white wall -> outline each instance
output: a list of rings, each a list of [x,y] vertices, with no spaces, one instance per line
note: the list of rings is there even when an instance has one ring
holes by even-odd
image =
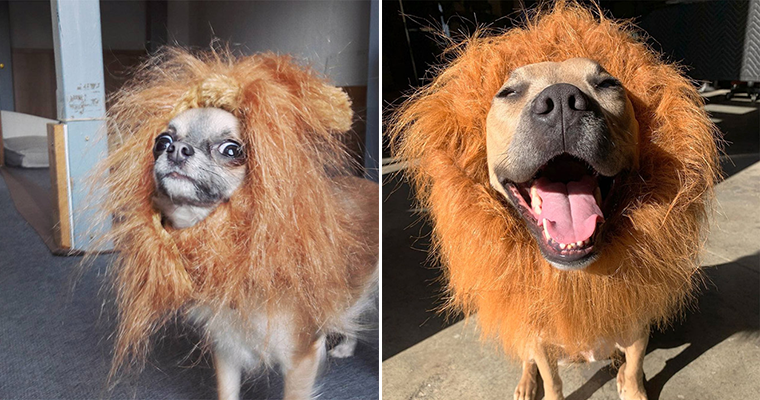
[[[247,52],[273,51],[292,54],[328,76],[338,86],[362,86],[367,84],[367,73],[370,3],[366,1],[312,0],[308,1],[169,1],[167,23],[170,42],[205,48],[210,44],[212,37],[217,37]],[[146,37],[146,3],[139,1],[101,1],[101,25],[104,50],[144,50]],[[52,26],[49,1],[9,1],[12,48],[33,49],[52,49]]]
[[[269,51],[292,54],[297,59],[325,75],[337,86],[369,86],[370,93],[376,93],[368,83],[370,2],[358,0],[249,1],[171,0],[167,3],[167,25],[169,43],[205,49],[214,37],[229,43],[235,50],[250,53]],[[29,96],[19,103],[19,111],[32,112],[41,115],[54,115],[55,101],[44,102],[44,98],[54,99],[54,88],[36,83],[49,82],[55,77],[51,56],[45,67],[45,53],[53,54],[51,8],[49,0],[11,0],[8,5],[12,49],[35,49],[43,51],[17,52],[19,59],[34,60],[43,66],[25,74],[14,73],[19,80],[18,87],[24,87],[31,82],[39,89],[39,95]],[[132,0],[126,1],[100,0],[102,44],[104,51],[146,50],[147,0]],[[367,115],[367,125],[373,132],[380,123],[369,121],[378,116],[370,111]],[[369,107],[376,108],[376,104],[369,100]]]
[[[167,8],[167,20],[168,42],[173,45],[174,43],[185,46],[190,46],[190,24],[189,20],[190,12],[190,3],[187,1],[169,1]]]
[[[11,48],[36,49],[53,49],[51,9],[49,1],[9,1],[9,13],[11,36]]]
[[[106,52],[111,49],[116,50],[144,50],[146,41],[146,3],[143,1],[112,1],[100,1],[101,25],[103,48]]]
[[[370,2],[365,1],[311,1],[192,1],[187,3],[188,9],[179,4],[169,4],[168,17],[169,37],[175,39],[181,44],[203,47],[207,47],[214,36],[249,52],[272,51],[292,54],[331,78],[334,84],[341,86],[358,86],[367,84],[367,74]],[[187,31],[183,31],[184,19],[188,21]]]
[[[146,31],[145,1],[100,1],[101,27],[104,50],[141,50],[145,49]],[[53,49],[52,30],[51,6],[49,1],[17,1],[9,1],[9,6],[11,37],[11,44],[13,48],[22,49]]]

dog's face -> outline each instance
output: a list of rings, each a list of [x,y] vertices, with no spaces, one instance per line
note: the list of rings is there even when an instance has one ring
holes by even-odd
[[[241,184],[245,175],[245,153],[241,138],[239,121],[232,113],[216,108],[194,108],[182,112],[169,122],[165,131],[157,135],[153,150],[154,160],[154,177],[159,196],[166,198],[175,206],[182,206],[186,205],[206,208],[213,207],[227,200]]]
[[[614,210],[613,195],[617,178],[638,165],[638,127],[631,104],[622,85],[596,62],[582,57],[559,62],[546,62],[527,65],[513,71],[493,100],[487,119],[487,157],[490,183],[521,215],[538,244],[544,257],[554,266],[564,270],[585,268],[596,259],[604,221]]]

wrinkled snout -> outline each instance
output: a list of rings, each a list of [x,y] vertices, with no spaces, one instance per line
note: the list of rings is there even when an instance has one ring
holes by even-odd
[[[589,163],[600,173],[609,176],[617,174],[621,168],[620,161],[612,145],[609,126],[599,103],[575,85],[566,83],[558,83],[546,87],[527,103],[520,116],[514,135],[505,153],[510,164],[500,164],[495,170],[500,181],[507,180],[520,183],[530,180],[548,160],[563,154],[568,154]]]

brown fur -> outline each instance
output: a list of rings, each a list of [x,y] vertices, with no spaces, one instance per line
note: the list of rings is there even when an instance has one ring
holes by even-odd
[[[562,346],[563,355],[575,358],[604,341],[610,342],[647,324],[663,325],[687,305],[699,280],[697,257],[703,241],[702,230],[707,205],[718,171],[715,129],[702,107],[704,103],[692,84],[675,66],[663,61],[633,35],[634,29],[626,23],[601,17],[574,3],[557,2],[552,8],[537,13],[526,25],[491,37],[479,33],[450,50],[455,59],[442,69],[431,83],[413,94],[392,117],[390,130],[397,156],[414,161],[406,174],[414,185],[421,205],[428,208],[433,222],[434,249],[443,267],[449,297],[448,309],[477,315],[485,337],[497,337],[507,353],[527,360],[538,339],[547,346]],[[631,99],[639,126],[640,166],[621,187],[626,196],[619,216],[606,222],[605,246],[599,260],[583,271],[559,271],[545,260],[517,213],[490,186],[487,172],[485,123],[491,100],[512,70],[521,66],[546,61],[559,61],[582,56],[595,60],[622,82]]]
[[[109,133],[116,146],[106,161],[104,218],[115,215],[115,226],[106,239],[112,240],[120,254],[112,271],[117,300],[119,321],[112,374],[125,364],[141,366],[149,347],[149,337],[190,304],[206,304],[217,310],[232,308],[243,322],[252,309],[272,315],[284,306],[298,316],[297,324],[312,335],[331,329],[341,313],[355,301],[369,283],[375,269],[377,253],[377,199],[359,193],[376,193],[376,186],[348,176],[350,164],[340,136],[351,128],[352,113],[347,95],[286,56],[263,54],[239,58],[225,50],[196,54],[171,48],[148,62],[113,100],[109,113]],[[160,216],[150,203],[155,189],[152,176],[154,139],[177,113],[192,107],[219,107],[240,118],[248,172],[244,182],[228,202],[219,206],[208,218],[189,229],[175,230],[161,225]],[[345,211],[349,202],[353,211]]]

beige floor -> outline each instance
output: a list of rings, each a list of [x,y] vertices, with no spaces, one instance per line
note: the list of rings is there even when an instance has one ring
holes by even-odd
[[[720,184],[717,190],[718,203],[711,231],[702,260],[710,281],[699,298],[698,310],[689,312],[684,320],[666,331],[653,334],[644,368],[649,399],[760,399],[760,202],[760,163],[756,163]],[[383,400],[420,399],[510,399],[520,376],[519,365],[502,357],[495,345],[479,343],[475,320],[460,322],[384,361],[382,367]],[[560,367],[567,400],[594,399],[617,399],[613,369],[607,367],[608,362]]]

